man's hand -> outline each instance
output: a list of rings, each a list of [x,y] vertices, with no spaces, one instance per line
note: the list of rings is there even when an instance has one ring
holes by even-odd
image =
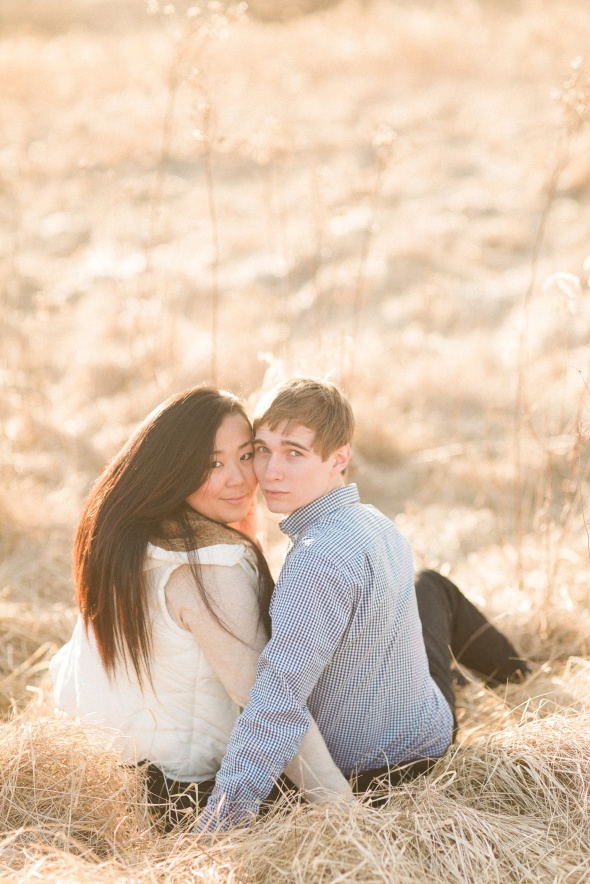
[[[225,805],[224,796],[215,807],[211,807],[211,801],[207,806],[198,816],[192,830],[193,834],[202,836],[208,836],[212,838],[232,828],[249,828],[255,823],[257,815],[254,811],[241,810],[237,807],[230,809]]]

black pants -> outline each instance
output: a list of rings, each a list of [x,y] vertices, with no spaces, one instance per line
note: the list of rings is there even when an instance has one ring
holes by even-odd
[[[149,805],[164,825],[164,829],[168,832],[179,826],[189,828],[195,823],[198,810],[204,808],[215,784],[214,779],[198,783],[184,783],[167,778],[157,766],[146,762],[146,775]],[[261,806],[261,814],[266,813],[284,792],[298,792],[297,788],[284,774],[279,779]]]
[[[485,683],[494,686],[523,678],[529,672],[529,668],[510,643],[461,592],[455,584],[435,571],[427,570],[417,575],[415,588],[430,674],[450,706],[455,723],[453,738],[456,731],[455,702],[454,688],[457,678],[454,661],[474,671]],[[167,828],[179,825],[185,818],[192,823],[197,808],[204,806],[216,781],[188,785],[168,780],[155,765],[149,765],[147,774],[150,802],[161,815]],[[353,787],[358,794],[373,788],[375,780],[386,777],[390,785],[398,785],[430,770],[437,759],[417,758],[404,765],[364,771],[352,778]],[[288,778],[283,777],[264,802],[268,807],[283,791],[295,788]],[[379,804],[380,800],[377,794],[372,803]]]
[[[157,817],[163,822],[165,831],[170,831],[174,828],[181,825],[187,829],[195,823],[197,809],[204,807],[215,784],[215,779],[200,783],[185,783],[167,778],[157,766],[147,762],[143,762],[146,766],[146,779],[148,794],[148,800],[150,807]]]
[[[417,575],[415,587],[426,652],[431,676],[443,694],[455,717],[455,700],[454,687],[457,677],[453,664],[454,660],[473,671],[488,685],[495,686],[524,678],[530,671],[526,661],[520,657],[514,647],[461,592],[455,584],[435,571],[427,570]]]

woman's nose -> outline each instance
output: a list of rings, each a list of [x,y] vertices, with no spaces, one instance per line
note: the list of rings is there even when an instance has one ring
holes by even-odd
[[[228,485],[242,485],[246,479],[246,475],[248,471],[248,464],[236,463],[230,469],[227,481]]]

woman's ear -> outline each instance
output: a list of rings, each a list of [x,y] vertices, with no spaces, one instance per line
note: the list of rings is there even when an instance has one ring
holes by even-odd
[[[351,446],[348,442],[347,444],[338,449],[331,455],[332,463],[332,470],[334,474],[342,474],[346,469],[351,458]]]

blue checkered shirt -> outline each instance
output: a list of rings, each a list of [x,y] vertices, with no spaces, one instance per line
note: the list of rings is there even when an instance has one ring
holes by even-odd
[[[402,763],[422,756],[439,757],[450,744],[453,723],[450,708],[430,676],[413,583],[413,564],[410,546],[391,521],[373,507],[361,504],[356,486],[351,484],[333,491],[291,514],[279,525],[293,542],[278,580],[271,605],[272,637],[262,654],[249,702],[235,724],[209,803],[199,819],[198,829],[221,827],[242,821],[257,809],[297,750],[313,715],[336,764],[346,774]]]

